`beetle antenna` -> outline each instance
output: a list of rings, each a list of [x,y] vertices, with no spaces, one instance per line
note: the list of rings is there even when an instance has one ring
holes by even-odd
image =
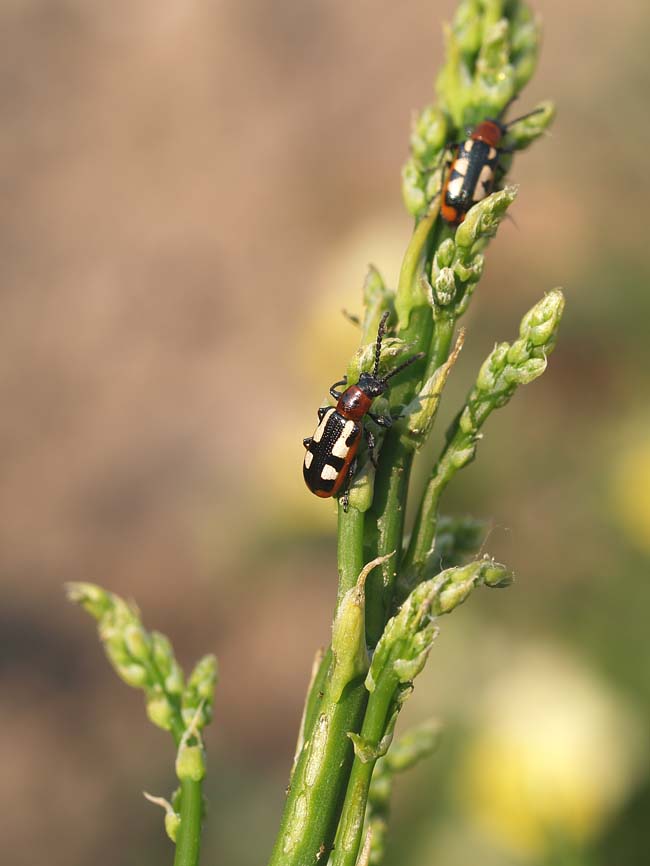
[[[378,378],[381,348],[383,337],[385,333],[387,321],[390,315],[390,311],[386,311],[382,316],[379,324],[375,349],[375,359],[373,373],[374,378]]]
[[[499,123],[511,106],[519,97],[517,94],[508,101],[499,113],[498,118]]]
[[[421,352],[414,355],[410,358],[391,371],[380,380],[383,385],[391,378],[413,363],[426,357],[426,353]]]
[[[534,115],[545,111],[545,107],[539,107],[533,110],[510,121],[504,125],[504,129],[507,130],[513,125]]]

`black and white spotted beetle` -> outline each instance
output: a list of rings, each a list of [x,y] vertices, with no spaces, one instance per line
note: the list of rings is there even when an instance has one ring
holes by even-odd
[[[319,424],[312,437],[302,440],[306,450],[303,467],[303,475],[308,488],[317,496],[325,498],[335,496],[345,484],[343,504],[347,511],[347,496],[351,480],[356,470],[356,457],[362,434],[366,436],[371,459],[374,463],[374,438],[371,432],[364,427],[363,418],[367,415],[380,426],[391,427],[392,421],[391,417],[374,415],[370,410],[373,400],[387,390],[389,380],[411,364],[424,357],[424,353],[416,354],[382,377],[378,376],[382,341],[389,312],[385,312],[380,321],[375,348],[375,355],[373,372],[362,372],[357,384],[349,386],[342,392],[335,390],[341,385],[347,384],[347,376],[330,387],[330,393],[337,402],[336,407],[321,407],[318,411]]]
[[[456,154],[452,162],[442,191],[441,202],[441,216],[452,225],[460,225],[471,207],[489,195],[492,191],[495,183],[499,154],[512,152],[510,148],[499,147],[500,143],[510,126],[544,110],[539,108],[505,124],[497,119],[486,119],[474,127],[466,140],[449,146],[456,148]]]

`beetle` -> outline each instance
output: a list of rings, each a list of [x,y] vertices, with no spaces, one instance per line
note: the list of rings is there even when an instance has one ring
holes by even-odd
[[[456,153],[451,163],[441,195],[441,214],[444,220],[452,225],[460,225],[471,207],[489,195],[494,187],[500,154],[513,152],[513,148],[499,146],[509,127],[545,109],[539,108],[504,124],[498,119],[486,119],[477,124],[469,133],[469,137],[465,141],[450,144],[449,147],[456,148]]]
[[[343,508],[347,511],[349,486],[357,466],[357,452],[363,434],[367,441],[371,460],[376,467],[374,452],[375,441],[371,431],[364,427],[364,419],[366,415],[382,427],[389,428],[393,422],[390,417],[373,414],[370,410],[374,399],[386,391],[391,378],[416,361],[425,357],[424,353],[418,353],[383,376],[379,376],[380,353],[387,320],[390,314],[385,312],[380,322],[375,347],[374,367],[372,372],[362,372],[356,384],[348,386],[342,393],[336,389],[340,386],[347,385],[347,376],[330,387],[330,395],[337,401],[336,406],[318,408],[319,423],[313,435],[303,440],[306,451],[303,464],[303,475],[308,488],[316,495],[323,498],[333,497],[343,489]]]

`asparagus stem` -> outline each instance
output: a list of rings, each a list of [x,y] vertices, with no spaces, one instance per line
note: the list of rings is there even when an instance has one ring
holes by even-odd
[[[181,782],[181,789],[180,824],[178,832],[174,862],[174,866],[198,866],[200,849],[201,833],[202,801],[202,782],[184,778]]]
[[[331,866],[355,866],[362,839],[368,794],[374,768],[379,755],[363,761],[356,758],[353,765],[334,850],[331,859]],[[379,749],[379,743],[384,735],[397,684],[396,680],[387,680],[371,694],[360,736],[370,749]]]

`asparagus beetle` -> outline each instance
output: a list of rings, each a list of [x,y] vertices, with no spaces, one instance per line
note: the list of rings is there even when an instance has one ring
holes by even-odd
[[[336,388],[347,383],[347,376],[330,387],[330,394],[337,402],[336,407],[322,407],[318,409],[319,423],[312,437],[304,438],[303,443],[306,449],[303,466],[303,475],[308,488],[316,495],[323,498],[335,496],[345,486],[343,497],[343,508],[347,511],[347,497],[351,480],[356,470],[357,454],[362,435],[367,439],[371,461],[376,465],[374,455],[374,438],[371,431],[364,427],[364,416],[368,415],[377,424],[387,428],[391,426],[393,420],[387,416],[376,415],[370,412],[373,400],[387,390],[389,380],[411,364],[424,357],[424,353],[416,354],[383,376],[379,377],[379,367],[381,347],[389,312],[385,312],[380,322],[375,347],[374,367],[372,372],[361,372],[357,384],[348,386],[342,393]]]
[[[441,201],[441,214],[444,220],[452,225],[460,225],[471,207],[489,195],[494,187],[500,154],[512,152],[512,148],[504,148],[499,145],[510,126],[543,110],[539,108],[504,124],[498,119],[486,119],[475,126],[465,141],[453,143],[448,146],[456,149],[442,192]]]

